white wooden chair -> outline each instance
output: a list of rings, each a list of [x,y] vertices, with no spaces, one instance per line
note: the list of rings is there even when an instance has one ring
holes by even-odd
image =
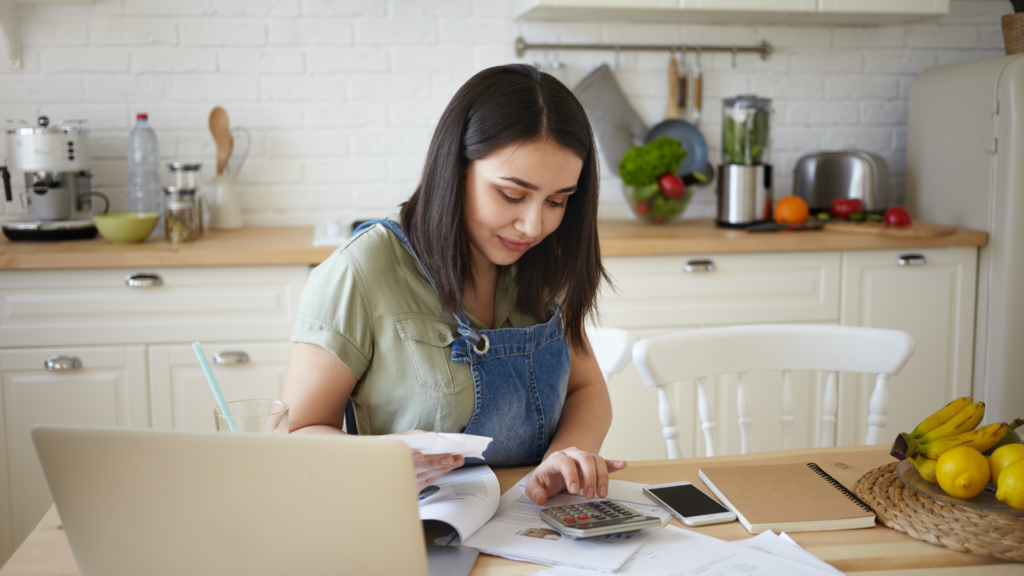
[[[792,448],[793,401],[790,370],[828,371],[822,400],[820,433],[817,446],[834,446],[837,405],[837,380],[839,371],[877,374],[875,387],[870,399],[866,444],[880,444],[888,410],[888,378],[899,373],[915,349],[914,338],[905,332],[885,329],[819,325],[752,325],[692,330],[640,340],[633,348],[633,360],[645,385],[658,388],[659,415],[670,458],[679,458],[676,429],[665,388],[668,384],[694,379],[697,386],[699,414],[708,457],[718,454],[714,418],[705,383],[707,377],[737,373],[737,398],[742,454],[750,452],[752,419],[750,415],[748,393],[744,383],[745,372],[782,371],[781,411],[782,449]]]
[[[588,325],[584,328],[606,382],[609,383],[613,375],[622,373],[631,360],[633,348],[637,340],[629,331],[617,328],[592,326]]]

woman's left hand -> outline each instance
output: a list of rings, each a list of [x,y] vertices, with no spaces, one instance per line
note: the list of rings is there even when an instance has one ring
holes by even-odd
[[[598,455],[573,447],[550,453],[547,457],[535,470],[528,481],[525,490],[527,495],[538,505],[542,505],[552,496],[564,490],[574,494],[580,494],[587,498],[605,498],[608,494],[608,473],[625,469],[627,462],[618,460],[606,460]]]

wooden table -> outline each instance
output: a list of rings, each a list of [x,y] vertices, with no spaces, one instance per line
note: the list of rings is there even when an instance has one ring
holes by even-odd
[[[990,557],[956,552],[945,548],[933,546],[877,524],[873,529],[798,533],[791,535],[802,547],[844,572],[856,573],[860,576],[949,576],[967,574],[972,576],[1023,575],[1024,564],[1013,563]],[[865,446],[822,449],[804,449],[736,456],[636,462],[613,476],[617,479],[648,483],[659,483],[684,480],[692,482],[710,493],[698,476],[698,469],[716,464],[734,465],[740,463],[751,466],[753,473],[759,464],[813,461],[849,488],[867,471],[892,461],[885,446]],[[55,507],[52,508],[0,572],[0,576],[79,576]],[[481,554],[471,574],[475,576],[517,576],[534,573],[539,566]],[[752,537],[738,522],[690,529],[728,541]],[[528,472],[529,468],[496,469],[502,492],[506,491]],[[673,519],[672,524],[683,526]]]

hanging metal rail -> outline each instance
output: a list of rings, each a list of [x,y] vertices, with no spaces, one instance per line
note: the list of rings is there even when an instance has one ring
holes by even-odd
[[[760,54],[762,60],[766,60],[773,51],[772,45],[766,40],[755,46],[740,46],[669,44],[560,44],[552,43],[530,44],[521,36],[515,39],[516,55],[522,58],[528,50],[589,50],[594,51],[608,50],[618,52],[626,50],[636,51],[693,52],[699,54],[705,52],[721,52],[733,54],[733,62],[735,65],[735,56],[740,53],[755,53]]]

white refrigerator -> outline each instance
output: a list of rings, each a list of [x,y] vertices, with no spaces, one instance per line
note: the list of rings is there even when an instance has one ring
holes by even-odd
[[[984,231],[989,235],[988,244],[979,254],[978,298],[972,396],[987,403],[986,424],[1024,416],[1024,53],[1013,56],[927,68],[915,79],[910,90],[907,154],[907,206],[913,216],[925,221]]]

